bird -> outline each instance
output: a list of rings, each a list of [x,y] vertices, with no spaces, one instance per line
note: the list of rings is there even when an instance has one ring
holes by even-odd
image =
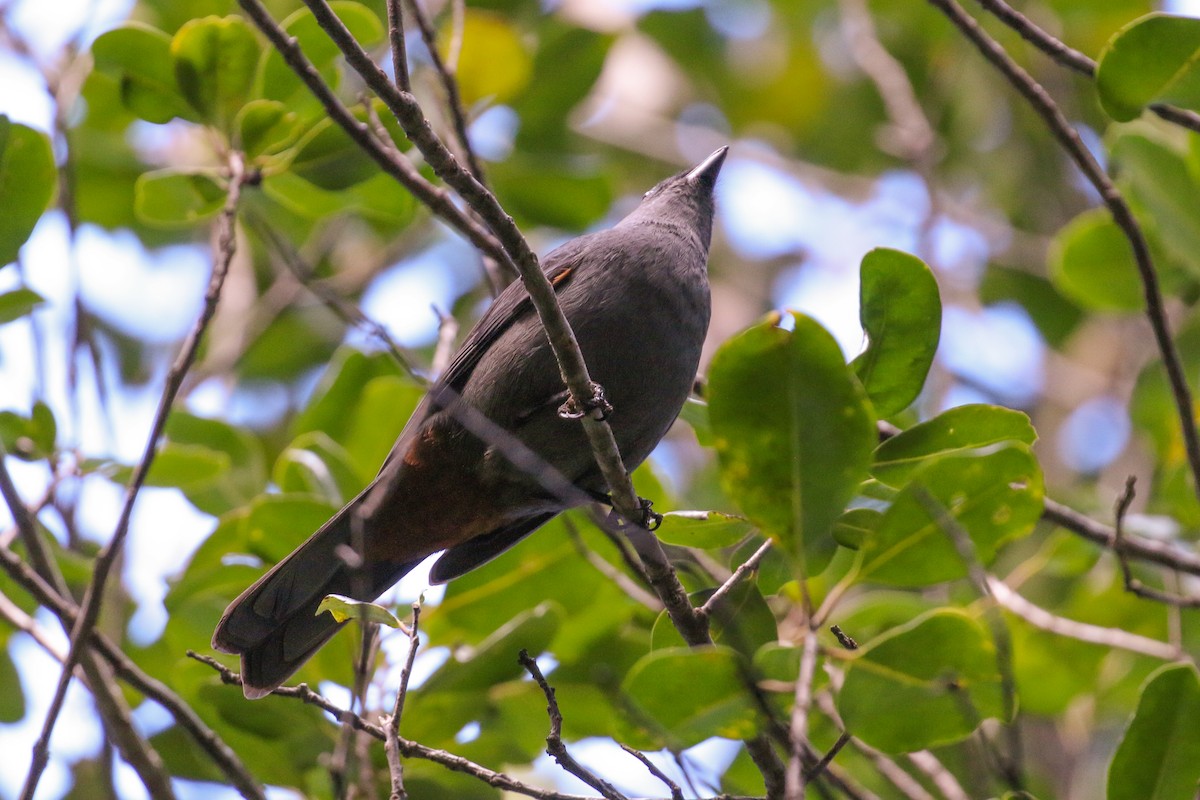
[[[473,327],[407,423],[373,482],[299,546],[229,604],[215,630],[211,644],[216,651],[240,656],[243,693],[249,700],[263,697],[281,685],[345,624],[316,609],[325,595],[338,594],[372,602],[426,558],[444,550],[429,572],[431,584],[447,582],[496,557],[563,511],[604,495],[606,487],[580,422],[563,408],[569,396],[544,330],[521,282],[505,287]],[[674,422],[694,385],[711,312],[707,265],[714,215],[714,188],[729,148],[723,146],[693,167],[665,179],[645,193],[639,204],[613,227],[574,238],[548,253],[541,264],[577,341],[593,381],[603,388],[609,424],[628,471],[646,459]],[[552,490],[536,470],[514,464],[513,449],[468,423],[480,417],[579,490],[578,494]]]

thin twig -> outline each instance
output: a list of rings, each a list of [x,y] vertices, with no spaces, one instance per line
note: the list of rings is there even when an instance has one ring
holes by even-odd
[[[617,586],[636,602],[657,614],[664,610],[663,604],[657,596],[643,589],[635,580],[602,557],[585,543],[573,519],[568,514],[561,517],[575,548],[593,567]]]
[[[1012,790],[1018,793],[1024,791],[1024,779],[1022,767],[1022,751],[1020,735],[1016,722],[1017,690],[1013,671],[1011,638],[1005,621],[995,605],[989,605],[985,612],[995,649],[997,669],[1000,675],[1001,693],[1003,704],[1003,724],[1006,735],[1008,753],[1002,756],[998,751],[996,760],[1002,774]],[[987,573],[980,561],[973,541],[968,533],[946,507],[923,486],[913,485],[914,496],[954,546],[967,571],[968,577],[982,598],[991,598]]]
[[[791,719],[790,736],[792,743],[792,754],[788,766],[786,789],[786,800],[804,800],[808,783],[807,771],[802,767],[804,749],[809,746],[808,737],[808,715],[812,705],[813,694],[812,690],[818,651],[816,632],[810,627],[806,625],[795,692],[795,698]]]
[[[1115,521],[1113,550],[1117,557],[1126,591],[1144,599],[1160,602],[1179,608],[1193,608],[1200,607],[1200,598],[1163,591],[1147,585],[1134,576],[1128,559],[1125,554],[1123,526],[1126,513],[1135,496],[1136,477],[1130,474],[1127,478],[1124,490],[1116,502],[1114,512]]]
[[[1060,64],[1088,77],[1095,77],[1097,63],[1081,52],[1070,47],[1039,27],[1026,17],[1001,0],[976,0],[980,5],[1018,33],[1023,38]],[[1166,104],[1151,104],[1150,109],[1162,119],[1200,133],[1200,115],[1193,111]]]
[[[1158,564],[1179,572],[1200,576],[1200,556],[1180,549],[1172,544],[1123,533],[1122,538],[1122,549],[1127,557]],[[1077,511],[1046,498],[1042,515],[1044,519],[1105,547],[1111,549],[1116,547],[1116,533],[1114,529],[1096,521]]]
[[[563,718],[555,696],[555,692],[543,675],[535,659],[530,656],[527,650],[522,649],[518,656],[519,663],[525,668],[544,694],[547,702],[547,712],[550,723],[550,730],[546,738],[546,751],[562,768],[594,789],[609,800],[628,800],[628,798],[609,783],[586,768],[571,756],[561,737]]]
[[[412,92],[407,60],[402,0],[387,0],[387,12],[390,44],[394,76],[397,88],[404,92]]]
[[[907,754],[909,761],[919,770],[929,778],[947,800],[970,800],[970,795],[965,791],[956,778],[936,756],[928,750],[923,750]]]
[[[697,610],[697,614],[707,617],[711,616],[715,607],[739,583],[755,570],[773,546],[773,541],[768,539],[744,562],[736,568],[732,574]]]
[[[1170,332],[1158,276],[1145,236],[1124,197],[1089,150],[1046,90],[1009,56],[1002,46],[994,39],[954,0],[928,0],[960,30],[1030,104],[1068,155],[1099,194],[1116,224],[1129,242],[1142,283],[1147,315],[1163,362],[1175,404],[1195,490],[1200,496],[1200,437],[1194,419],[1194,403],[1177,348]]]
[[[454,352],[454,347],[459,328],[458,322],[452,314],[444,314],[436,306],[432,307],[435,314],[439,318],[438,336],[433,357],[431,363],[431,371],[435,377],[441,374],[449,364]]]
[[[1098,645],[1132,652],[1167,661],[1176,660],[1183,655],[1179,648],[1168,643],[1135,634],[1120,629],[1100,626],[1069,619],[1055,615],[1026,599],[996,577],[988,576],[988,586],[991,594],[998,604],[1037,628],[1072,639]]]
[[[344,130],[351,139],[389,175],[407,189],[427,208],[465,236],[473,245],[507,265],[511,262],[507,253],[491,234],[472,220],[456,205],[448,192],[426,180],[409,161],[395,153],[393,145],[381,143],[373,134],[369,126],[359,121],[334,94],[305,55],[295,39],[287,35],[258,0],[238,0],[241,6],[251,20],[264,34],[310,91],[321,103],[329,117]]]
[[[470,775],[493,787],[542,800],[595,800],[586,796],[569,794],[539,788],[519,781],[503,773],[496,772],[460,756],[438,749],[429,747],[398,736],[397,741],[401,756],[428,760],[452,771]],[[345,721],[380,742],[386,742],[387,734],[384,728],[349,710],[342,708],[302,683],[296,686],[282,686],[272,690],[274,695],[293,698],[317,707],[329,714],[340,723]],[[187,656],[214,669],[225,684],[240,687],[242,683],[241,675],[215,659],[189,650]]]
[[[385,748],[391,783],[390,800],[407,800],[408,795],[403,784],[403,763],[401,757],[399,742],[399,730],[413,666],[419,645],[419,623],[421,607],[420,602],[414,602],[411,607],[412,615],[409,631],[409,650],[401,672],[398,689],[391,716],[384,720],[386,737]]]
[[[99,631],[93,630],[91,634],[92,644],[100,655],[112,666],[119,678],[140,693],[166,708],[183,730],[187,732],[230,780],[234,787],[245,797],[259,799],[265,796],[261,787],[227,744],[201,720],[192,707],[186,703],[164,684],[146,674],[113,642]],[[0,565],[6,574],[26,591],[41,605],[53,612],[67,629],[73,626],[78,614],[78,608],[70,601],[63,598],[53,587],[18,556],[7,548],[0,548]]]
[[[621,749],[635,758],[656,778],[665,784],[671,793],[671,800],[683,800],[683,793],[681,787],[673,781],[660,769],[643,753],[623,743],[618,743]]]
[[[453,66],[442,59],[436,40],[436,33],[426,13],[421,7],[420,0],[409,0],[413,17],[417,24],[432,65],[437,73],[446,96],[446,103],[452,123],[457,144],[472,175],[482,184],[486,186],[485,174],[469,140],[466,114]]]
[[[409,138],[437,175],[454,189],[495,234],[507,254],[503,262],[515,265],[541,322],[560,369],[561,376],[576,408],[591,409],[581,420],[599,469],[610,489],[614,508],[626,519],[641,527],[648,523],[649,515],[638,499],[611,430],[597,401],[601,387],[592,381],[577,342],[547,276],[539,267],[537,258],[516,225],[489,190],[464,168],[434,132],[413,95],[398,91],[324,0],[303,0],[323,30],[333,40],[349,64],[390,109]],[[635,548],[665,562],[665,556],[653,535],[646,539],[630,531]],[[259,14],[266,14],[257,0],[238,0],[245,7],[257,6]]]
[[[113,566],[122,552],[129,528],[133,507],[158,450],[160,438],[176,395],[195,357],[204,333],[215,312],[225,278],[236,251],[236,214],[246,174],[242,155],[235,151],[229,158],[228,194],[217,224],[216,258],[201,313],[189,334],[168,374],[142,457],[132,475],[112,538],[94,562],[92,576],[85,593],[80,613],[72,630],[67,658],[37,740],[34,745],[31,766],[22,790],[22,800],[31,800],[48,761],[50,737],[61,712],[73,670],[97,621],[105,587]]]

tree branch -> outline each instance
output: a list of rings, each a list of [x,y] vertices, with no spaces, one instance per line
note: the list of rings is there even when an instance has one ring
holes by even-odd
[[[1127,511],[1134,498],[1136,478],[1131,474],[1127,479],[1124,490],[1116,502],[1114,513],[1115,520],[1113,549],[1119,563],[1125,590],[1141,598],[1163,603],[1180,608],[1193,608],[1200,607],[1200,597],[1193,597],[1162,591],[1146,585],[1134,576],[1125,552],[1123,526]]]
[[[536,662],[529,654],[527,650],[523,649],[519,653],[518,660],[542,691],[547,701],[547,712],[550,723],[550,731],[546,738],[546,752],[566,771],[597,791],[608,800],[628,800],[628,798],[609,783],[593,773],[581,764],[570,754],[562,740],[561,733],[563,718],[557,702],[554,688],[549,685]]]
[[[129,528],[133,506],[158,451],[159,441],[172,405],[187,372],[195,358],[202,337],[215,312],[223,283],[236,249],[236,215],[243,185],[247,178],[241,154],[234,151],[229,160],[228,195],[217,224],[217,251],[212,274],[204,299],[204,306],[169,372],[142,456],[131,478],[112,538],[94,562],[92,576],[85,593],[81,608],[71,632],[70,645],[56,689],[46,714],[41,732],[33,748],[31,766],[21,793],[22,800],[31,800],[48,761],[50,737],[61,712],[74,667],[79,661],[97,621],[105,587],[113,566],[121,553]]]
[[[1076,621],[1055,615],[1027,600],[995,576],[987,576],[989,592],[999,605],[1039,629],[1079,641],[1131,652],[1167,661],[1179,659],[1183,654],[1177,646],[1115,628],[1104,627]]]
[[[988,35],[972,16],[967,14],[955,0],[928,0],[941,11],[1030,104],[1065,151],[1100,195],[1115,222],[1130,243],[1143,287],[1147,314],[1167,375],[1176,407],[1195,490],[1200,496],[1200,434],[1197,430],[1192,393],[1186,379],[1179,354],[1170,332],[1158,279],[1146,239],[1126,200],[1087,148],[1045,89],[1009,57],[1001,45]]]
[[[408,795],[404,787],[403,778],[403,764],[401,758],[399,739],[399,730],[412,670],[419,644],[419,623],[421,608],[420,602],[414,602],[411,607],[412,613],[412,620],[409,627],[409,650],[400,677],[397,695],[390,718],[385,720],[385,748],[391,783],[391,791],[390,800],[407,800]]]
[[[542,800],[595,800],[586,796],[569,794],[543,789],[520,782],[507,775],[489,769],[460,756],[397,736],[397,743],[401,756],[429,760],[453,771],[470,775],[491,786]],[[333,716],[340,723],[345,722],[381,742],[386,743],[387,734],[384,728],[349,710],[341,708],[303,683],[295,687],[283,686],[274,689],[272,694],[296,699],[319,708]],[[215,669],[224,683],[233,686],[242,686],[241,676],[214,658],[189,651],[188,656]]]
[[[1083,53],[1068,46],[1035,24],[1002,0],[977,0],[979,5],[1017,32],[1020,36],[1057,62],[1087,77],[1094,78],[1097,65],[1095,61]],[[1200,115],[1193,111],[1166,104],[1151,104],[1150,109],[1162,119],[1200,133]]]

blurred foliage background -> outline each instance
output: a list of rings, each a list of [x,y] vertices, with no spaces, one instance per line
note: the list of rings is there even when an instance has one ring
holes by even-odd
[[[1200,509],[1127,242],[1043,121],[933,5],[911,0],[472,0],[465,5],[423,3],[466,108],[470,143],[496,196],[540,254],[575,234],[614,223],[656,181],[729,143],[710,267],[714,312],[706,358],[773,308],[797,309],[820,321],[850,360],[867,344],[859,320],[859,263],[869,250],[889,246],[921,257],[936,277],[943,317],[910,322],[941,343],[916,402],[877,413],[903,429],[975,403],[957,423],[979,435],[938,467],[947,494],[1021,485],[999,505],[980,555],[989,572],[1058,618],[1112,632],[1112,641],[1046,631],[1015,612],[1006,615],[1026,789],[1040,797],[1193,797],[1195,732],[1153,756],[1153,732],[1107,771],[1146,678],[1166,661],[1195,658],[1195,613],[1133,596],[1111,551],[1037,517],[1043,492],[1108,526],[1128,474],[1139,478],[1125,531],[1191,555]],[[333,123],[231,0],[84,4],[68,14],[21,1],[0,5],[2,63],[15,88],[0,104],[0,185],[10,220],[0,226],[0,388],[0,432],[16,484],[36,511],[69,587],[81,593],[97,548],[107,540],[178,343],[193,323],[214,251],[213,224],[224,201],[228,149],[241,149],[257,172],[239,207],[237,257],[138,507],[120,583],[111,587],[100,629],[203,718],[262,782],[315,798],[338,793],[339,728],[313,707],[275,696],[252,706],[186,651],[203,650],[226,603],[369,481],[421,395],[421,384],[390,356],[372,324],[345,313],[346,302],[389,331],[421,376],[485,308],[492,291],[483,258],[385,174]],[[763,779],[737,741],[770,727],[737,673],[751,664],[771,708],[787,720],[802,649],[802,593],[831,603],[833,621],[862,643],[883,634],[841,686],[843,655],[825,630],[817,694],[850,693],[837,708],[921,790],[891,778],[876,749],[851,745],[834,759],[838,774],[877,797],[988,797],[1015,788],[987,761],[999,724],[911,739],[901,725],[908,713],[929,729],[953,714],[868,679],[922,667],[901,654],[947,648],[957,674],[979,681],[969,699],[981,718],[1008,714],[994,694],[996,633],[960,563],[947,574],[885,567],[852,581],[878,518],[842,517],[838,551],[799,576],[786,548],[768,554],[723,609],[715,652],[689,660],[656,607],[611,575],[627,568],[619,550],[581,513],[572,513],[487,566],[426,595],[421,652],[402,734],[536,784],[585,791],[542,755],[547,726],[541,693],[515,662],[518,648],[541,654],[564,710],[564,735],[595,769],[634,795],[667,794],[611,741],[654,751],[690,795],[762,795]],[[1131,74],[1118,63],[1102,98],[1095,80],[1049,58],[975,5],[980,23],[1050,94],[1126,195],[1149,240],[1188,379],[1200,377],[1200,334],[1193,309],[1200,277],[1200,137],[1140,109],[1151,100],[1196,108],[1195,72],[1130,106],[1121,89],[1200,46],[1188,19],[1158,35]],[[57,670],[47,656],[66,643],[59,623],[19,584],[1,577],[0,738],[8,747],[0,792],[15,794]],[[634,481],[659,510],[702,509],[758,516],[721,468],[705,406],[696,400]],[[41,796],[140,796],[146,791],[100,735],[88,697],[73,693]],[[764,530],[724,518],[664,534],[688,590],[711,591],[764,542]],[[1140,0],[1031,0],[1019,9],[1044,30],[1094,60],[1122,27],[1159,7]],[[378,101],[366,112],[364,87],[299,2],[265,2],[359,117],[382,125],[428,178],[432,174]],[[181,796],[230,783],[160,703],[126,688],[137,728],[160,754]],[[437,132],[452,140],[452,119],[429,53],[412,23],[407,36],[414,92]],[[357,642],[343,633],[297,676],[347,705]],[[405,773],[411,797],[499,797],[486,783],[415,758]],[[357,38],[390,69],[384,2],[333,4]],[[1200,703],[1194,671],[1175,667],[1154,680],[1178,701],[1138,711],[1145,731]],[[408,639],[387,636],[365,711],[388,709]],[[895,510],[905,486],[879,452],[859,496]],[[1194,576],[1138,565],[1138,579],[1171,592],[1195,593]],[[809,736],[820,753],[838,739],[837,715],[817,704]],[[734,408],[751,401],[730,346],[722,392]],[[414,575],[389,600],[405,609],[425,585]],[[743,425],[713,398],[717,433]],[[1158,640],[1164,649],[1134,652],[1123,635]],[[381,745],[365,757],[387,786]],[[797,320],[796,342],[826,342]],[[1138,794],[1156,774],[1166,788]]]

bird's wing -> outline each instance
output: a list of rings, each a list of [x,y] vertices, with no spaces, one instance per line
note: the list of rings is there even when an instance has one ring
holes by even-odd
[[[513,283],[503,291],[471,331],[444,372],[439,378],[438,384],[461,392],[475,367],[494,342],[515,323],[526,315],[533,312],[532,302],[522,283],[518,281]],[[576,272],[583,250],[580,241],[589,238],[585,236],[571,241],[547,255],[542,267],[556,292],[561,292]]]

